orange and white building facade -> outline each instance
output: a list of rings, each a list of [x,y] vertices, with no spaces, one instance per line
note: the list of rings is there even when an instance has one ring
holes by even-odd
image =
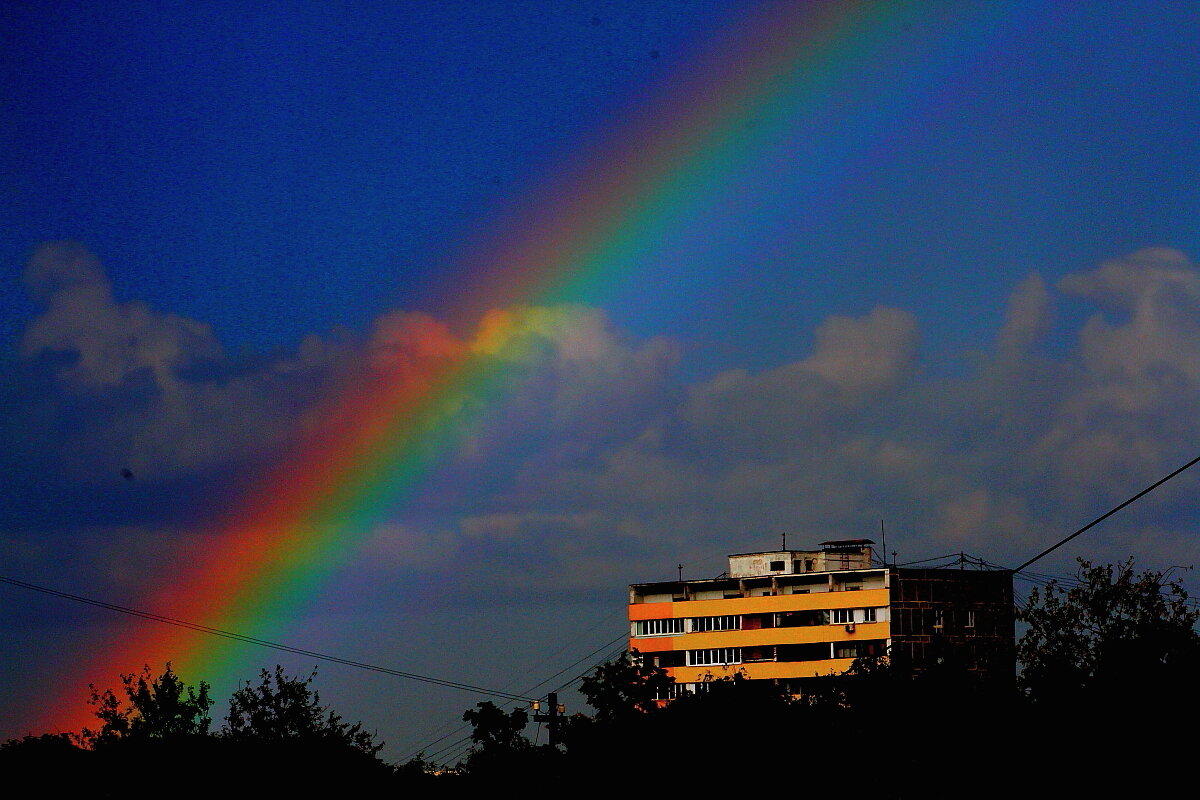
[[[797,695],[808,680],[845,672],[858,657],[888,655],[897,638],[894,623],[899,621],[906,654],[942,653],[947,645],[961,652],[1005,652],[1012,642],[1011,575],[991,573],[959,573],[955,570],[906,570],[875,563],[870,540],[825,541],[817,551],[786,550],[730,555],[728,573],[713,579],[636,584],[629,587],[630,652],[637,650],[645,663],[662,667],[674,678],[679,691],[694,691],[697,684],[737,673],[745,678],[775,680]],[[904,609],[903,620],[895,619],[898,606]],[[939,602],[928,602],[935,593],[943,596]],[[917,603],[918,592],[931,594]],[[897,591],[907,579],[905,594]]]

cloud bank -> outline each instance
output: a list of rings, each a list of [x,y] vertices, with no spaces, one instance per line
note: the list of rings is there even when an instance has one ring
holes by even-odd
[[[601,309],[577,306],[502,308],[488,313],[473,336],[460,340],[433,315],[396,311],[379,317],[366,335],[309,335],[292,351],[248,359],[230,357],[208,324],[117,299],[97,259],[76,243],[53,243],[39,247],[25,271],[26,287],[44,309],[26,328],[19,347],[23,390],[10,398],[26,458],[38,458],[70,484],[113,480],[123,464],[142,481],[180,486],[206,475],[241,476],[272,460],[336,401],[337,386],[368,370],[419,383],[437,366],[468,351],[498,362],[489,394],[464,399],[481,410],[458,451],[448,455],[408,504],[375,530],[361,568],[384,582],[396,574],[439,574],[491,596],[527,592],[533,575],[542,591],[584,594],[672,574],[675,562],[719,572],[721,554],[775,545],[784,531],[794,547],[832,538],[874,536],[883,518],[902,560],[962,549],[1014,564],[1193,456],[1200,429],[1200,271],[1179,251],[1149,248],[1049,284],[1034,274],[1013,288],[994,340],[962,375],[939,375],[922,361],[920,314],[882,305],[859,315],[830,315],[815,332],[813,350],[758,372],[733,368],[689,384],[676,367],[688,354],[668,338],[637,339],[616,328]],[[1099,531],[1092,546],[1109,558],[1135,552],[1152,561],[1191,563],[1199,553],[1177,506],[1195,480],[1187,479],[1146,501],[1149,512]],[[1081,328],[1065,331],[1054,316],[1060,303],[1091,309]],[[40,524],[33,513],[22,530],[7,533],[10,550]],[[103,543],[103,521],[94,519],[87,535]],[[208,492],[237,490],[211,481]]]

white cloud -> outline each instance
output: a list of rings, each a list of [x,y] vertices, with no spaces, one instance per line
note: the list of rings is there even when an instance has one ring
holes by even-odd
[[[1093,272],[1068,276],[1059,283],[1064,291],[1103,303],[1128,316],[1124,322],[1114,324],[1101,314],[1092,315],[1081,333],[1081,344],[1085,365],[1094,375],[1116,380],[1162,382],[1177,376],[1192,383],[1200,382],[1200,274],[1183,253],[1167,249],[1142,250],[1126,258],[1107,262]]]
[[[1040,275],[1033,274],[1020,283],[1010,297],[1006,311],[1005,320],[997,339],[997,359],[1004,365],[1010,365],[1028,353],[1029,349],[1048,332],[1051,322],[1051,300],[1049,291]]]
[[[208,325],[171,314],[158,315],[139,303],[117,303],[113,298],[111,286],[96,257],[77,243],[63,242],[39,246],[26,268],[26,282],[35,296],[47,305],[47,310],[27,327],[22,343],[22,354],[31,358],[47,352],[66,352],[76,356],[76,362],[62,369],[65,379],[84,388],[117,386],[145,371],[161,391],[172,395],[178,387],[177,371],[200,359],[221,359],[222,352]]]
[[[1059,295],[1035,274],[1014,287],[992,351],[963,376],[935,378],[918,369],[919,325],[913,313],[882,306],[861,317],[831,316],[818,327],[812,352],[758,373],[736,368],[686,387],[675,373],[679,347],[665,339],[638,340],[615,328],[602,310],[578,306],[492,310],[469,340],[458,340],[433,316],[399,311],[380,316],[362,345],[308,336],[296,351],[239,372],[231,366],[205,324],[116,302],[93,256],[61,244],[38,252],[28,282],[49,309],[31,325],[23,343],[27,357],[65,350],[76,357],[58,368],[64,387],[101,396],[142,391],[140,403],[86,420],[92,449],[180,472],[277,447],[303,420],[321,418],[317,398],[362,369],[417,382],[467,354],[502,364],[470,407],[478,410],[466,444],[437,476],[414,517],[402,510],[380,525],[366,552],[380,563],[435,570],[484,550],[501,560],[503,578],[480,562],[463,569],[475,580],[517,587],[536,571],[551,568],[584,586],[624,580],[632,564],[719,563],[720,553],[773,545],[784,531],[795,546],[843,536],[874,536],[880,517],[888,520],[889,544],[914,557],[950,547],[1008,560],[1029,554],[1181,462],[1200,437],[1200,276],[1184,255],[1168,250],[1143,251],[1058,282]],[[1051,335],[1055,303],[1100,303],[1100,308],[1053,357],[1042,344]],[[205,360],[221,365],[217,380],[193,376],[187,366]]]
[[[866,317],[858,318],[835,316],[828,318],[816,331],[817,348],[813,355],[801,362],[802,369],[813,373],[839,388],[849,397],[865,399],[895,387],[915,359],[919,340],[918,326],[915,317],[907,311],[880,306],[873,309]]]
[[[640,528],[646,548],[684,558],[690,542],[737,548],[772,545],[776,534],[791,530],[793,542],[872,533],[882,516],[891,520],[889,542],[903,547],[968,549],[1002,560],[1027,556],[1186,460],[1200,437],[1199,396],[1192,371],[1200,349],[1197,273],[1185,257],[1171,251],[1148,251],[1061,282],[1071,295],[1102,302],[1128,317],[1112,321],[1098,315],[1076,332],[1068,355],[1054,359],[1040,347],[1051,329],[1054,298],[1040,276],[1032,275],[1013,290],[994,352],[958,378],[926,378],[914,370],[918,335],[915,317],[893,309],[878,309],[862,318],[833,317],[821,325],[812,355],[759,373],[732,369],[694,387],[674,414],[648,423],[639,436],[602,461],[545,481],[557,497],[592,498],[595,507],[613,512],[625,507],[664,524]]]

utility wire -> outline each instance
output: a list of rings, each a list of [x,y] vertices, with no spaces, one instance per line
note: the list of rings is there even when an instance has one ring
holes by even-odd
[[[608,614],[588,628],[578,633],[561,646],[543,657],[519,675],[506,683],[500,690],[506,692],[519,680],[548,662],[561,652],[620,613],[624,612],[624,608],[618,608]],[[438,729],[434,734],[437,738],[427,743],[424,747],[409,753],[405,760],[410,759],[460,731],[465,730],[468,726],[451,723]],[[528,689],[524,693],[529,694],[561,673],[559,672]],[[576,661],[571,666],[580,662]]]
[[[428,760],[432,761],[445,753],[453,753],[443,762],[448,764],[462,758],[469,750],[471,745],[460,747],[473,737],[468,735],[442,748],[429,756]],[[571,686],[589,674],[593,669],[601,664],[616,658],[626,650],[623,646],[609,653],[600,661],[593,663],[589,668],[579,675],[558,687],[555,692],[561,691]],[[453,733],[445,735],[442,739],[448,738]],[[580,659],[576,664],[585,659]],[[467,726],[462,726],[461,730]],[[622,636],[617,639],[625,638]]]
[[[1017,567],[1012,571],[1019,572],[1083,533],[1178,475],[1200,462],[1200,456],[1198,456],[1177,469],[1087,524],[1081,528],[1040,553]]]
[[[533,698],[444,679],[398,670],[270,641],[197,623],[186,621],[65,592],[0,575],[0,583],[16,586],[101,608],[206,634],[340,664],[356,668],[460,690],[522,702],[530,702]]]
[[[609,653],[598,662],[593,663],[589,668],[567,682],[557,687],[554,691],[559,692],[573,685],[589,675],[593,669],[604,663],[612,661],[619,657],[625,651],[625,647],[621,647]]]
[[[423,755],[424,751],[418,751],[425,760],[431,763],[436,763],[443,755],[459,747],[472,739],[473,734],[468,734],[467,736],[460,738],[449,744],[427,755]],[[446,759],[444,763],[449,764],[451,759]],[[404,760],[411,760],[411,756]],[[466,748],[469,749],[470,745]]]
[[[898,566],[909,566],[947,559],[958,559],[961,553],[951,553],[947,554],[923,559],[906,562],[896,565]]]
[[[622,634],[597,648],[591,652],[555,673],[531,689],[535,689],[548,683],[555,678],[598,653],[609,648],[614,644],[619,641],[628,639],[628,633],[622,633]],[[600,663],[611,659],[607,658],[590,666],[585,674]],[[577,678],[572,680],[573,683]]]
[[[618,607],[588,628],[578,633],[559,647],[544,656],[540,661],[536,662],[524,672],[519,675],[503,689],[507,690],[517,680],[533,672],[538,668],[552,659],[560,653],[569,648],[602,625],[606,624],[614,617],[625,612],[625,607]],[[550,679],[531,687],[527,692],[531,692]],[[629,634],[623,634],[626,638]]]
[[[1046,589],[1052,584],[1074,588],[1086,586],[1086,582],[1074,577],[1024,571],[1020,573],[1014,573],[1014,577],[1035,584]],[[1194,597],[1189,597],[1181,602],[1192,608],[1200,608],[1200,598]],[[1175,599],[1177,597],[1172,592],[1165,590],[1160,590],[1159,595],[1165,598]]]
[[[628,632],[624,633],[609,641],[568,665],[562,669],[525,690],[526,695],[531,693],[542,686],[598,653],[610,647],[617,642],[628,638]],[[423,747],[409,753],[405,758],[405,761],[423,752],[428,748],[433,746],[466,729],[468,725],[460,725],[428,743]],[[431,754],[427,758],[432,759],[466,741],[471,736],[467,736],[454,742]],[[597,664],[594,664],[588,669],[589,673]],[[568,684],[573,683],[580,678],[576,677]],[[553,691],[560,691],[564,686]]]

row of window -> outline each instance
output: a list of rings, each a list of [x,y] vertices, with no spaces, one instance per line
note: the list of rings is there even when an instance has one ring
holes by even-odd
[[[655,619],[634,622],[634,636],[658,636],[680,634],[684,633],[685,618],[672,618],[668,619]]]
[[[642,637],[680,635],[685,633],[738,630],[743,629],[743,617],[739,615],[642,620],[634,622],[634,637]],[[878,608],[870,607],[858,609],[835,609],[831,611],[791,612],[782,615],[777,626],[788,627],[799,625],[868,623],[878,621]],[[771,624],[763,624],[762,615],[753,615],[752,624],[745,628],[776,627],[772,617]]]
[[[833,624],[851,624],[856,622],[861,622],[868,623],[877,621],[877,609],[873,607],[859,609],[836,609],[832,610],[832,620]]]
[[[639,621],[634,622],[634,636],[653,636],[676,635],[688,632],[704,632],[734,630],[739,630],[742,626],[742,621],[740,615],[725,615],[704,617],[659,619]]]
[[[673,683],[655,690],[654,700],[666,700],[675,699],[686,694],[693,694],[706,692],[712,687],[713,682],[678,683]]]
[[[685,651],[685,666],[724,666],[757,661],[809,661],[829,659],[843,659],[883,655],[887,640],[866,640],[855,642],[815,643],[796,645],[767,646],[750,648],[711,648]]]
[[[742,648],[711,648],[710,649],[692,650],[686,651],[686,666],[730,665],[742,663]]]

